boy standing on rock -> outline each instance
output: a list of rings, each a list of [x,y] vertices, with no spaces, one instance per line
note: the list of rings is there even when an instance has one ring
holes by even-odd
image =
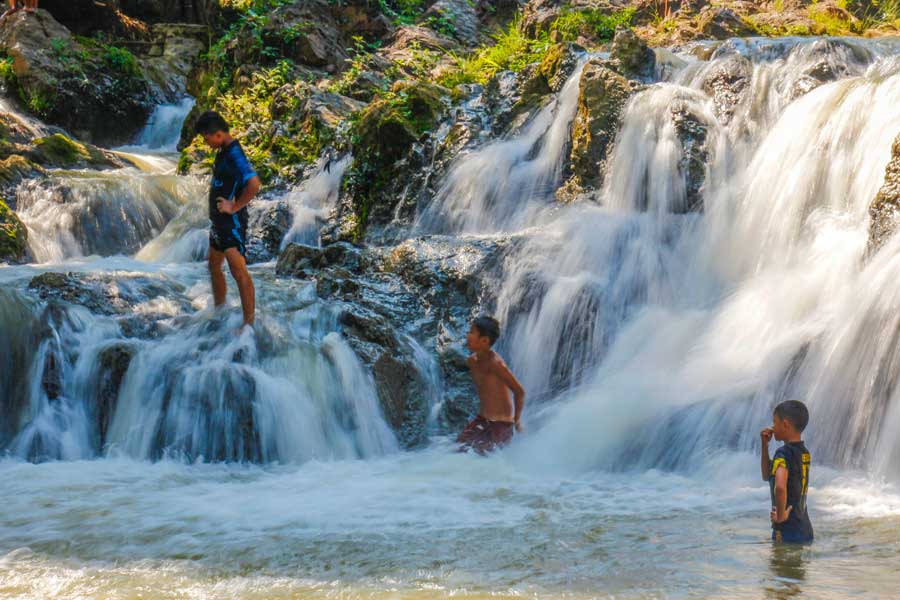
[[[522,431],[520,420],[525,400],[525,391],[499,355],[491,349],[500,334],[499,323],[493,317],[481,316],[473,321],[466,339],[468,349],[474,353],[467,360],[480,400],[479,414],[458,437],[461,452],[473,449],[481,455],[507,444],[513,438],[513,430]],[[510,391],[515,399],[510,399]]]
[[[195,129],[211,148],[218,150],[215,158],[209,195],[209,216],[211,223],[209,238],[209,254],[208,263],[213,291],[215,307],[224,306],[226,297],[226,282],[222,270],[223,262],[227,261],[231,273],[237,285],[242,305],[244,326],[252,326],[255,318],[255,289],[245,261],[248,217],[247,206],[260,190],[261,182],[245,155],[238,141],[230,135],[228,124],[220,114],[209,110],[199,117]]]

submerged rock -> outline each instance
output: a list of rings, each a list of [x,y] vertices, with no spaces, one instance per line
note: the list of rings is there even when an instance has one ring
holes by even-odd
[[[884,182],[869,209],[870,218],[868,247],[867,254],[874,254],[896,231],[900,214],[900,135],[895,140],[892,149],[892,157],[886,168]]]

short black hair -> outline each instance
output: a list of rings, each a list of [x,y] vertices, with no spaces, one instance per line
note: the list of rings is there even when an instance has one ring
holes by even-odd
[[[809,421],[809,413],[805,404],[797,400],[787,400],[777,405],[774,410],[774,414],[780,419],[790,421],[793,426],[797,431],[802,433],[806,427]]]
[[[206,111],[200,115],[195,124],[195,130],[197,134],[213,134],[220,131],[228,133],[230,128],[226,120],[218,113],[214,111]]]
[[[491,316],[481,315],[473,320],[472,325],[478,330],[481,335],[489,338],[491,346],[496,342],[500,335],[500,325],[498,321]]]

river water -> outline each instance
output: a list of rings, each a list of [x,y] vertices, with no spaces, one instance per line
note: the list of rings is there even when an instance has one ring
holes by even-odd
[[[19,192],[38,264],[1,268],[4,347],[25,349],[0,353],[6,371],[3,437],[7,455],[0,463],[0,598],[808,598],[895,598],[900,564],[899,404],[893,395],[899,239],[864,262],[868,212],[900,126],[900,45],[895,41],[841,43],[756,40],[720,49],[710,62],[660,52],[665,81],[637,95],[627,109],[600,203],[560,207],[551,201],[577,92],[577,72],[553,102],[516,136],[460,156],[437,193],[440,204],[423,210],[412,233],[516,240],[503,265],[495,304],[507,330],[500,348],[532,396],[525,434],[490,459],[454,454],[446,437],[435,437],[425,450],[402,452],[381,415],[371,377],[341,335],[334,307],[315,298],[315,283],[274,278],[271,262],[254,266],[260,309],[256,334],[233,335],[240,319],[233,286],[227,310],[213,312],[203,261],[203,182],[171,175],[172,159],[144,149],[140,167],[107,174],[63,172]],[[814,416],[807,435],[814,462],[809,497],[817,541],[807,548],[773,547],[768,540],[768,488],[758,477],[757,439],[774,403],[787,396],[806,399]],[[79,273],[104,289],[108,303],[124,302],[134,319],[70,306],[47,312],[27,286],[33,277],[47,271]],[[677,105],[706,126],[709,158],[703,193],[704,212],[683,214],[686,190],[670,116]],[[314,221],[333,202],[346,159],[290,193],[296,239],[315,243]],[[748,60],[748,93],[731,115],[722,117],[703,90],[705,77],[738,54]],[[106,353],[124,343],[134,352],[113,414],[98,418]],[[823,59],[837,75],[823,86],[808,79]],[[32,318],[48,333],[31,348]],[[40,384],[48,372],[60,383],[57,393]],[[474,186],[487,172],[505,184]],[[234,398],[253,398],[252,412]]]

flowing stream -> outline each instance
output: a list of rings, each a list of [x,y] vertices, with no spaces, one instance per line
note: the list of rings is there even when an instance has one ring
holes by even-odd
[[[402,452],[382,413],[371,374],[342,335],[337,306],[318,299],[314,280],[275,278],[271,262],[253,266],[259,310],[256,332],[234,333],[241,319],[232,281],[227,308],[213,310],[204,258],[205,182],[176,176],[163,108],[132,149],[134,168],[102,172],[61,171],[19,188],[18,207],[29,229],[34,264],[0,268],[0,445],[7,453],[0,463],[0,597],[19,598],[792,598],[895,598],[900,557],[900,400],[896,397],[900,237],[865,261],[869,204],[879,188],[900,121],[900,41],[731,40],[707,60],[659,51],[662,80],[636,95],[627,106],[603,188],[593,201],[560,206],[552,198],[564,175],[565,149],[577,101],[581,64],[559,93],[513,138],[491,142],[458,158],[409,232],[424,244],[450,236],[507,243],[492,289],[505,332],[499,348],[530,394],[525,434],[489,459],[453,453],[448,437],[434,437],[427,448]],[[767,541],[769,493],[758,472],[758,435],[777,401],[795,396],[807,401],[813,418],[805,436],[814,456],[809,507],[818,540],[809,548],[774,547]],[[347,157],[317,171],[285,198],[293,218],[288,240],[318,244],[318,224],[335,204]],[[677,122],[686,117],[702,129],[706,159],[698,207],[685,171]],[[726,110],[706,91],[708,78],[737,61],[746,81],[743,96]],[[427,406],[438,411],[445,390],[430,349],[415,341],[416,360],[429,382]],[[70,275],[78,303],[54,301],[53,272]]]

